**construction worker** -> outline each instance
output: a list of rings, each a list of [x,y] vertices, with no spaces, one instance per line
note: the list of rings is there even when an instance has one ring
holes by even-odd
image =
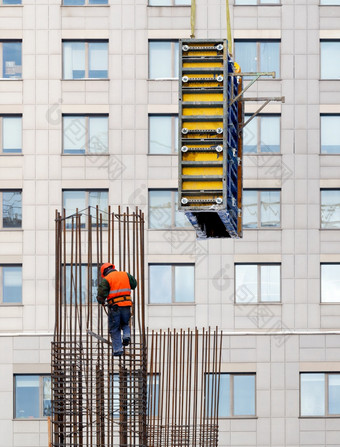
[[[116,270],[114,265],[110,263],[104,263],[100,268],[102,280],[99,285],[97,299],[100,304],[107,303],[109,308],[108,317],[109,331],[112,339],[113,351],[113,356],[121,356],[123,353],[123,346],[127,346],[130,342],[130,329],[129,322],[131,315],[131,308],[132,304],[131,295],[131,290],[136,288],[137,282],[133,276],[126,272]],[[123,334],[123,341],[122,336],[121,331]]]

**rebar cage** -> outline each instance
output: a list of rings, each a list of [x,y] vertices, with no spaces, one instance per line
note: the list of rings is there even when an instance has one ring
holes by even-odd
[[[190,447],[199,446],[216,447],[218,443],[219,374],[221,365],[222,335],[217,331],[179,330],[152,332],[148,335],[145,322],[144,271],[144,215],[139,209],[114,212],[109,208],[104,212],[97,208],[78,211],[70,217],[56,212],[56,277],[55,329],[51,352],[52,390],[52,446],[57,447],[96,447],[131,446],[142,447],[185,446]],[[131,321],[131,342],[120,359],[113,356],[106,315],[106,308],[98,304],[96,298],[100,267],[103,262],[111,262],[120,270],[129,271],[137,280],[138,286],[133,293],[133,309]]]

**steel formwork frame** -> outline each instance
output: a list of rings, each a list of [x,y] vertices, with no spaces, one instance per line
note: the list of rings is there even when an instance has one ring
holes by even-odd
[[[144,267],[144,215],[139,209],[113,212],[110,207],[105,211],[89,207],[70,216],[56,212],[55,329],[51,352],[52,390],[52,447],[100,447],[126,446],[146,447],[195,446],[218,447],[219,382],[222,350],[222,335],[216,330],[171,330],[148,333],[145,323]],[[100,264],[104,262],[113,262],[118,270],[127,270],[137,279],[138,285],[133,294],[133,315],[131,319],[131,345],[125,349],[122,358],[114,358],[105,315],[107,309],[97,304],[96,298]]]

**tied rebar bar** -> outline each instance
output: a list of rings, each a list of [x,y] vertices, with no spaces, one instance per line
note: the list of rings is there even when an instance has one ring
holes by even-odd
[[[171,330],[147,333],[145,321],[144,274],[144,215],[140,210],[111,212],[110,206],[106,212],[89,207],[70,216],[56,212],[56,262],[55,329],[51,352],[52,374],[52,447],[162,447],[195,447],[216,447],[218,443],[218,420],[222,342],[222,334],[215,330]],[[119,270],[129,271],[137,280],[138,285],[132,296],[133,308],[131,323],[131,342],[120,359],[113,356],[106,315],[106,308],[98,304],[96,299],[101,264],[105,262],[111,262]]]

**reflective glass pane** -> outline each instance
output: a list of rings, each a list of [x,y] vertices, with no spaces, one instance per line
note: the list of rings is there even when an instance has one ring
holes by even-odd
[[[243,190],[243,228],[247,229],[248,228],[258,228],[258,190]]]
[[[321,116],[321,153],[330,154],[340,154],[340,115],[337,116]]]
[[[149,303],[171,303],[172,286],[172,282],[171,265],[150,265],[149,272]]]
[[[35,418],[39,418],[40,414],[39,407],[39,376],[27,376],[21,375],[15,377],[15,418],[26,418],[30,419]]]
[[[173,43],[174,47],[174,60],[173,65],[174,63],[173,70],[173,77],[178,78],[179,62],[179,43],[177,42],[175,42]]]
[[[65,215],[70,216],[76,213],[76,210],[78,207],[78,211],[84,210],[86,206],[86,191],[63,191],[63,208],[65,208]],[[72,223],[69,218],[66,222],[66,227],[71,229]],[[85,227],[85,219],[83,215],[82,220],[82,226]],[[75,226],[75,221],[74,224]]]
[[[266,153],[270,152],[271,153],[280,153],[280,117],[276,116],[261,116],[260,122],[261,128],[261,139],[260,144],[261,152]]]
[[[168,78],[172,77],[172,53],[171,42],[167,41],[150,41],[149,44],[149,79]]]
[[[93,226],[96,225],[96,208],[98,205],[99,213],[99,220],[100,218],[100,213],[102,216],[102,222],[104,226],[107,226],[108,218],[107,212],[108,210],[108,191],[100,190],[96,190],[92,191],[89,191],[89,205],[91,208],[92,222]]]
[[[108,42],[91,42],[88,44],[89,50],[89,78],[108,78]]]
[[[85,5],[85,0],[63,0],[63,4],[66,5]]]
[[[244,127],[243,136],[243,146],[244,152],[245,154],[252,153],[257,153],[258,128],[258,119],[259,118],[255,117]],[[245,123],[250,117],[250,115],[246,115],[245,118]]]
[[[219,378],[217,374],[206,374],[206,383],[205,394],[206,410],[207,416],[210,417],[214,414],[214,410],[216,403],[214,397],[215,393],[217,394],[218,387],[219,385],[219,417],[230,417],[230,375],[222,373]],[[218,384],[218,379],[220,383]]]
[[[66,265],[66,303],[74,305],[77,303],[79,305],[81,300],[84,305],[86,303],[87,289],[87,270],[85,265],[81,265],[81,270],[79,265],[73,265],[71,269],[71,265]]]
[[[172,119],[171,115],[165,116],[159,116],[153,115],[149,117],[149,153],[154,154],[170,154],[172,151]]]
[[[280,76],[280,42],[266,42],[262,41],[260,44],[260,60],[261,58],[260,67],[260,71],[265,72],[271,72],[276,71],[276,77],[279,78]]]
[[[2,122],[2,147],[4,153],[20,153],[22,150],[22,117],[3,117]]]
[[[236,41],[235,44],[235,61],[240,65],[242,72],[254,72],[258,71],[257,66],[257,42],[241,41]]]
[[[301,416],[325,416],[325,374],[321,373],[306,373],[301,375]]]
[[[280,4],[280,0],[260,0],[260,4]]]
[[[20,4],[23,2],[20,0],[3,0],[3,4],[6,5]]]
[[[175,302],[194,302],[195,298],[194,285],[194,266],[175,266]]]
[[[255,415],[255,375],[236,375],[233,377],[234,387],[234,399],[233,404],[234,412],[234,416],[240,416]]]
[[[258,284],[258,266],[249,264],[239,264],[235,266],[235,301],[238,303],[248,303],[257,302],[258,298],[258,292],[257,294]]]
[[[320,4],[323,5],[340,5],[340,0],[320,0]]]
[[[108,0],[89,0],[89,4],[108,4]]]
[[[85,42],[63,42],[63,79],[78,79],[85,78]]]
[[[329,374],[328,379],[328,403],[329,407],[328,410],[329,414],[333,415],[337,414],[338,416],[340,413],[340,375],[338,374]]]
[[[191,0],[174,0],[175,5],[179,6],[180,5],[185,5],[190,6],[191,4]]]
[[[321,228],[331,229],[336,228],[340,228],[340,190],[321,190]]]
[[[235,5],[257,5],[257,0],[235,0]]]
[[[149,0],[149,6],[170,6],[172,5],[171,0]]]
[[[15,267],[14,265],[9,267],[2,267],[3,281],[3,303],[22,303],[22,266]]]
[[[89,153],[108,153],[108,117],[89,117]]]
[[[178,193],[176,190],[175,195],[175,227],[182,227],[191,228],[191,225],[189,221],[185,215],[184,212],[178,211]]]
[[[260,191],[261,203],[261,227],[280,227],[280,191],[271,191]]]
[[[280,265],[264,265],[260,267],[261,269],[261,301],[266,302],[279,302],[281,298],[280,289],[281,291],[280,282]]]
[[[321,302],[340,302],[340,264],[321,264]]]
[[[176,117],[173,117],[174,123],[174,149],[177,154],[178,150],[178,120],[178,116],[174,116]]]
[[[322,41],[320,45],[321,57],[321,79],[340,79],[340,41]]]
[[[22,195],[20,191],[5,191],[2,193],[3,223],[3,228],[21,228],[22,224]]]
[[[2,42],[3,56],[3,78],[22,78],[22,52],[21,50],[22,46],[21,42]]]
[[[149,193],[149,229],[154,229],[171,228],[172,224],[172,194],[170,190],[150,190]]]
[[[86,140],[87,136],[86,125],[86,118],[83,116],[63,116],[63,143],[64,153],[77,154],[84,154],[86,149]]]
[[[153,375],[148,374],[147,379],[147,414],[151,416],[156,416],[158,415],[159,405],[159,374],[151,374]]]
[[[51,377],[43,377],[43,415],[44,417],[51,416]]]

